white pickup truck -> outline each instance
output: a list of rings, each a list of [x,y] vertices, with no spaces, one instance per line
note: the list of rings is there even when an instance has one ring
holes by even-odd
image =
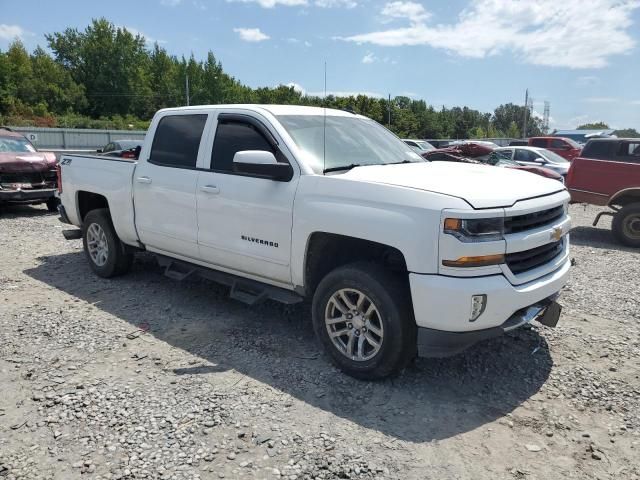
[[[535,320],[554,327],[561,313],[555,298],[567,281],[570,269],[568,195],[562,183],[529,173],[480,165],[424,161],[392,133],[368,118],[337,110],[295,106],[222,105],[164,109],[155,114],[137,161],[94,156],[64,155],[61,159],[61,220],[82,229],[65,231],[68,238],[82,238],[89,265],[100,276],[109,277],[127,272],[136,251],[154,252],[170,277],[181,279],[195,273],[229,285],[232,297],[250,304],[268,298],[290,303],[312,298],[312,316],[315,333],[335,363],[347,373],[360,378],[380,378],[402,369],[414,356],[445,356],[454,354],[475,343]]]

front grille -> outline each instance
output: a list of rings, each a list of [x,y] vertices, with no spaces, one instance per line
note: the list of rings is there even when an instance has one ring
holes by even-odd
[[[31,188],[37,189],[42,188],[52,188],[56,186],[57,176],[55,169],[50,171],[40,172],[6,173],[0,174],[0,185],[6,188],[14,184],[31,185]]]
[[[563,252],[563,240],[548,244],[528,250],[524,251],[506,254],[506,263],[513,274],[517,274],[525,272],[547,263],[551,261]]]
[[[505,234],[516,233],[541,227],[549,224],[560,218],[564,215],[564,206],[562,205],[553,208],[532,213],[505,218]]]

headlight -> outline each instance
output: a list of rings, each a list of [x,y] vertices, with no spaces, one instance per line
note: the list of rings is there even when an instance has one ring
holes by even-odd
[[[493,241],[502,240],[504,231],[504,218],[498,218],[461,219],[457,218],[446,218],[444,222],[444,233],[452,235],[464,242],[472,242]]]

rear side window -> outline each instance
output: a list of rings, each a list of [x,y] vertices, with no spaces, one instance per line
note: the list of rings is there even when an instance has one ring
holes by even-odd
[[[613,160],[611,153],[614,143],[609,141],[589,141],[583,151],[581,156],[586,158],[603,159]]]
[[[527,150],[521,149],[516,149],[516,151],[514,159],[517,161],[526,161],[524,162],[532,161],[536,158],[534,154],[531,152]]]
[[[546,148],[547,144],[547,139],[533,139],[532,138],[531,143],[532,146]]]
[[[161,119],[155,133],[150,156],[150,162],[160,165],[181,168],[196,168],[199,146],[207,118],[207,114],[195,114],[193,115],[178,115],[166,116]]]
[[[553,139],[551,142],[551,148],[562,149],[560,148],[565,148],[569,146],[564,140],[557,139]]]
[[[238,122],[226,122],[218,124],[214,141],[212,153],[211,169],[216,171],[233,172],[233,158],[236,152],[248,150],[260,150],[274,152],[271,145],[260,132],[251,125],[246,123]]]

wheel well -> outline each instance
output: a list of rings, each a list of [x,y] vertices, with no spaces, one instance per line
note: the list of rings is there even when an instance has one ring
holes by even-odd
[[[609,205],[621,206],[622,207],[630,203],[640,202],[640,189],[634,189],[629,189],[623,190],[614,195],[610,201],[609,200]]]
[[[358,261],[370,261],[381,265],[393,271],[407,273],[406,261],[402,253],[394,247],[372,241],[346,236],[321,232],[315,232],[310,238],[307,248],[305,267],[305,292],[308,296],[313,293],[320,282],[326,275],[337,267]]]
[[[82,191],[78,191],[77,202],[80,218],[83,221],[85,217],[91,210],[105,208],[109,208],[108,202],[106,198],[102,195],[90,192]]]

